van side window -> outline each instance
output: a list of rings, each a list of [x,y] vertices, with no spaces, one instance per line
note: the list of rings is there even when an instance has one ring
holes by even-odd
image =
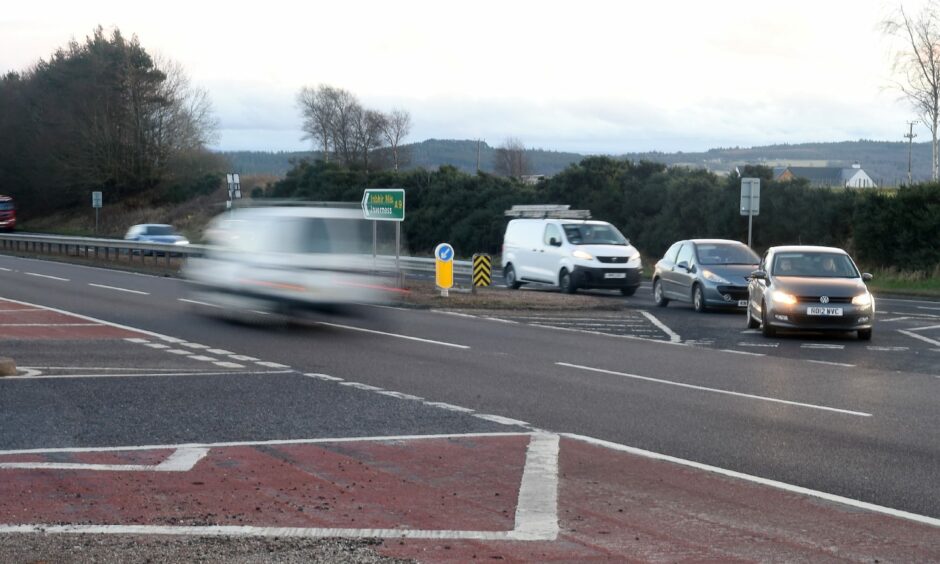
[[[551,238],[556,241],[556,245],[560,244],[562,241],[561,231],[557,225],[553,224],[548,224],[545,229],[543,241],[545,245],[550,245]]]

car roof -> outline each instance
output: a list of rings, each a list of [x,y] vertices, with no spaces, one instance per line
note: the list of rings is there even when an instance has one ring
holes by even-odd
[[[686,241],[696,244],[733,244],[746,246],[742,242],[734,240],[722,239],[690,239]]]
[[[147,224],[138,224],[131,226],[134,227],[171,227],[172,229],[172,225],[166,224],[161,224],[149,223]]]
[[[542,223],[565,224],[607,225],[610,225],[610,222],[599,220],[586,220],[557,218],[519,218],[511,220],[511,222],[527,222]]]
[[[768,251],[773,253],[784,252],[828,252],[848,255],[848,253],[842,249],[833,247],[806,245],[790,245],[786,246],[779,246],[771,247]]]

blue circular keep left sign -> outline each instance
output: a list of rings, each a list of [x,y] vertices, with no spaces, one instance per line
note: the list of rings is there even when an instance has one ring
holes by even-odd
[[[447,243],[440,243],[435,249],[435,256],[438,260],[445,261],[452,261],[454,257],[454,250],[452,246]]]

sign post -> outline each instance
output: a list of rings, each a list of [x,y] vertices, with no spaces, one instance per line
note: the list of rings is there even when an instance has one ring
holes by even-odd
[[[441,290],[442,297],[448,297],[448,291],[453,285],[453,269],[454,249],[449,243],[441,243],[435,249],[435,262],[436,284]]]
[[[229,173],[225,176],[227,177],[228,191],[227,209],[232,210],[234,201],[241,198],[240,177],[238,173]]]
[[[102,206],[102,191],[92,191],[92,205],[95,210],[95,234],[97,235],[98,231],[99,221],[99,210]]]
[[[741,185],[740,214],[748,216],[748,246],[752,248],[752,234],[753,216],[759,215],[760,193],[760,178],[741,178]]]
[[[361,203],[364,218],[373,221],[373,264],[375,265],[377,250],[377,221],[396,221],[396,269],[398,273],[399,285],[401,285],[400,252],[401,232],[401,224],[405,217],[405,189],[382,188],[384,189],[365,189]]]

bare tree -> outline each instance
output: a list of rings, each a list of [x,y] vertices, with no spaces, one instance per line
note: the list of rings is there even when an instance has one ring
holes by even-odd
[[[304,138],[313,140],[319,144],[324,160],[329,161],[331,150],[336,148],[332,145],[334,137],[333,132],[334,121],[336,117],[336,102],[340,96],[336,89],[327,85],[321,85],[317,88],[303,87],[298,96],[298,102],[303,118],[302,128],[305,133]]]
[[[914,107],[919,117],[932,133],[932,179],[936,182],[940,177],[940,154],[938,144],[938,128],[940,128],[940,28],[938,28],[938,4],[933,0],[915,16],[909,15],[901,5],[896,16],[883,22],[883,29],[885,33],[899,38],[904,45],[895,52],[893,70],[898,76],[897,86]]]
[[[495,150],[494,157],[494,169],[497,174],[518,178],[529,173],[530,168],[525,147],[519,139],[515,138],[508,138],[500,147]]]
[[[371,152],[381,147],[383,142],[383,134],[386,118],[381,112],[365,109],[357,105],[352,111],[352,121],[355,151],[358,156],[357,160],[365,170],[369,170]]]
[[[394,170],[398,172],[400,165],[400,145],[402,140],[410,133],[411,125],[411,118],[410,113],[402,109],[395,109],[385,117],[383,132],[384,138],[391,150],[393,161]]]

